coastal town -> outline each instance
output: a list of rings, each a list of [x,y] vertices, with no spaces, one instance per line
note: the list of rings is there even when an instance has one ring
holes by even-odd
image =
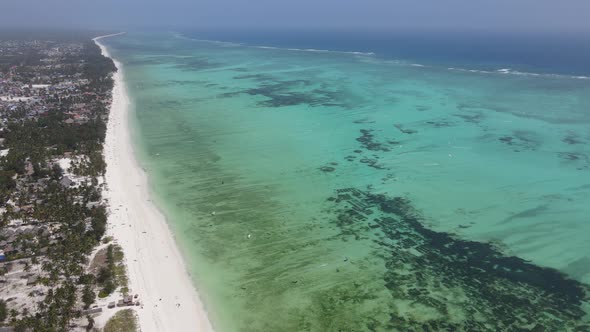
[[[134,311],[127,309],[141,306],[141,298],[129,289],[122,250],[115,240],[105,234],[107,226],[108,203],[103,196],[106,165],[103,150],[113,86],[112,74],[117,70],[112,60],[103,56],[91,36],[57,34],[40,38],[20,36],[0,38],[0,331],[134,331],[136,327]],[[96,316],[102,316],[104,327],[95,322]],[[124,320],[125,330],[119,327]]]

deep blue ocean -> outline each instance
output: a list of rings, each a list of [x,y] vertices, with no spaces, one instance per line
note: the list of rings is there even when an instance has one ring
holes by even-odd
[[[290,48],[373,53],[378,57],[429,65],[436,65],[479,70],[496,70],[508,68],[519,71],[542,74],[555,74],[579,76],[590,76],[590,36],[581,34],[556,33],[552,34],[520,34],[473,32],[448,32],[374,31],[308,31],[304,30],[262,31],[251,30],[235,31],[193,31],[182,31],[183,35],[193,38],[239,43],[251,46],[266,46]]]

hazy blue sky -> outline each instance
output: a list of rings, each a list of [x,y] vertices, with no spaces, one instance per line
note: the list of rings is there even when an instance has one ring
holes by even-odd
[[[590,31],[590,0],[288,0],[76,0],[0,0],[0,25],[39,26],[82,26],[92,28],[123,28],[127,26],[253,27],[260,28],[272,27],[389,28],[425,28],[496,30]]]

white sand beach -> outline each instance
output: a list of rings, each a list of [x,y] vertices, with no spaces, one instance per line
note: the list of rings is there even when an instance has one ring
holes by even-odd
[[[129,287],[132,294],[139,294],[140,306],[133,307],[137,313],[140,327],[142,332],[171,331],[213,331],[205,309],[193,285],[185,264],[164,216],[151,201],[147,176],[135,158],[128,125],[129,109],[130,102],[126,93],[121,63],[113,59],[118,69],[114,77],[115,83],[104,152],[107,165],[106,178],[107,189],[105,195],[109,203],[108,235],[112,236],[123,249],[129,278]],[[101,326],[118,310],[105,308],[104,312],[96,318],[97,325]],[[99,42],[102,39],[113,35],[98,37],[94,39],[104,55],[110,57],[107,48]]]

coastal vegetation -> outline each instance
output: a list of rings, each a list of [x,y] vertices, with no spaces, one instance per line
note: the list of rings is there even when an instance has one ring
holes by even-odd
[[[106,260],[105,265],[101,267],[96,280],[101,289],[98,295],[101,299],[113,293],[119,286],[123,295],[127,295],[128,293],[127,279],[123,262],[123,258],[124,256],[121,247],[117,245],[110,244],[106,249]]]
[[[103,330],[105,332],[135,332],[138,330],[137,317],[132,309],[126,309],[118,312],[108,321]]]
[[[88,270],[89,258],[101,242],[106,230],[107,210],[103,200],[99,180],[104,174],[106,165],[103,156],[103,146],[113,85],[112,74],[116,69],[112,60],[103,56],[98,46],[86,36],[84,38],[42,42],[40,47],[35,42],[17,41],[8,46],[17,45],[20,49],[13,58],[3,57],[1,71],[15,83],[7,92],[17,95],[1,103],[0,110],[4,121],[0,133],[1,144],[4,152],[0,158],[0,203],[3,212],[0,217],[0,236],[3,258],[2,271],[7,272],[21,266],[28,279],[29,295],[35,299],[28,304],[19,303],[13,296],[0,302],[0,321],[13,327],[18,331],[65,331],[95,303],[98,295],[110,294],[120,286],[126,287],[121,249],[113,244],[108,245],[106,266],[97,273]],[[10,102],[12,98],[21,98],[26,101]],[[88,325],[94,325],[92,318],[88,315]]]

